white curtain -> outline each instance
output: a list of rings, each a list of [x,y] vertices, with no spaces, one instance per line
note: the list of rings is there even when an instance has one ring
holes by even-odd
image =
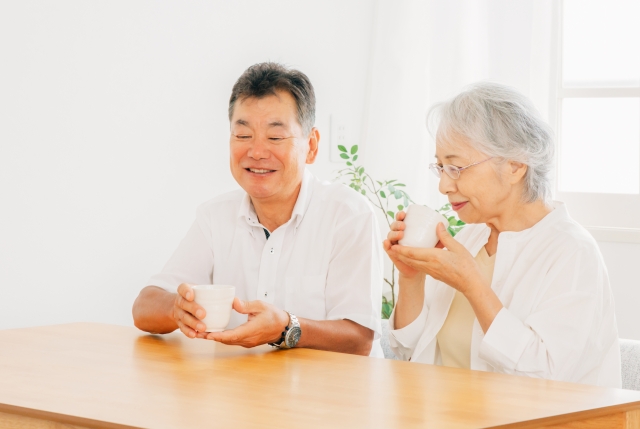
[[[551,91],[554,84],[552,36],[555,5],[553,0],[377,0],[373,31],[370,73],[368,80],[368,95],[361,143],[364,163],[372,174],[383,179],[396,178],[406,183],[408,192],[416,202],[424,203],[436,208],[445,203],[446,199],[437,192],[437,181],[428,171],[427,164],[432,162],[435,151],[433,142],[426,129],[425,118],[429,107],[458,93],[469,84],[483,79],[511,85],[530,97],[544,116],[548,118]]]

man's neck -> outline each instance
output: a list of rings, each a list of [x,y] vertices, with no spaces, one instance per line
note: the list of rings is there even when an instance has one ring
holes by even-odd
[[[262,200],[251,198],[252,203],[259,221],[270,233],[276,230],[276,229],[290,220],[301,189],[301,184],[299,184],[295,190],[290,195],[285,198],[271,199]]]

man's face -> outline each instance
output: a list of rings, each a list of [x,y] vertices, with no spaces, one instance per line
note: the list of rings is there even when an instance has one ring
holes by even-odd
[[[238,100],[235,104],[231,121],[230,152],[230,168],[233,176],[238,183],[253,199],[269,201],[286,200],[297,192],[303,176],[305,164],[312,164],[316,158],[319,135],[315,128],[305,136],[298,120],[295,100],[287,91],[277,91],[275,95],[271,95],[261,98],[249,98]]]

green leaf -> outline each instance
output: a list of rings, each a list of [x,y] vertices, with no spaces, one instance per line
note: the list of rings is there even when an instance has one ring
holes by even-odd
[[[399,211],[403,210],[404,206],[403,208],[403,205],[399,205],[397,206],[398,210]]]
[[[338,148],[340,152],[344,152],[346,153],[347,151],[346,147],[342,145],[338,145]]]
[[[382,319],[389,319],[392,313],[393,309],[390,302],[383,302],[381,311],[381,315]]]
[[[394,213],[391,211],[387,211],[387,215],[391,217],[393,220],[394,218]]]
[[[405,193],[404,201],[402,202],[404,202],[404,206],[407,207],[408,207],[409,203],[408,205],[408,197]]]
[[[392,183],[397,181],[397,179],[393,179],[393,180],[388,181],[388,183]]]
[[[364,167],[360,167],[358,170],[358,172],[361,176],[363,174],[365,170]]]
[[[380,195],[382,198],[386,198],[386,193],[385,195],[384,191],[380,191]]]
[[[388,187],[388,188],[391,193],[395,193],[396,190],[395,189],[393,185],[389,184]]]
[[[361,192],[362,195],[366,195],[366,193],[364,189],[362,189]]]
[[[350,186],[349,187],[353,188],[354,189],[355,189],[355,185],[352,183],[348,185]]]
[[[347,161],[346,164],[346,165],[350,166],[354,165],[352,163]]]
[[[403,198],[402,197],[402,193],[400,191],[396,190],[394,193],[394,197],[397,199]]]
[[[355,155],[357,153],[358,149],[358,145],[354,145],[351,147],[351,151],[350,151],[352,155]]]
[[[383,183],[379,181],[375,181],[381,186],[383,186]]]
[[[355,162],[358,158],[358,155],[353,156],[353,159],[351,159]]]
[[[349,159],[349,156],[347,154],[343,153],[342,154],[341,152],[340,157],[344,159]]]
[[[462,220],[457,220],[456,225],[457,226],[462,226],[466,225],[465,222],[461,221]]]
[[[404,187],[407,185],[400,183],[395,184],[394,186],[400,187]]]

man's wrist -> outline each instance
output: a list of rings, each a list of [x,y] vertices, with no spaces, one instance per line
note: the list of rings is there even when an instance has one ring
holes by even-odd
[[[268,344],[272,345],[274,344],[279,345],[284,339],[288,325],[289,327],[290,319],[289,313],[283,310],[279,310],[276,319],[278,320],[274,323],[279,330],[277,336],[274,340],[268,342]]]

